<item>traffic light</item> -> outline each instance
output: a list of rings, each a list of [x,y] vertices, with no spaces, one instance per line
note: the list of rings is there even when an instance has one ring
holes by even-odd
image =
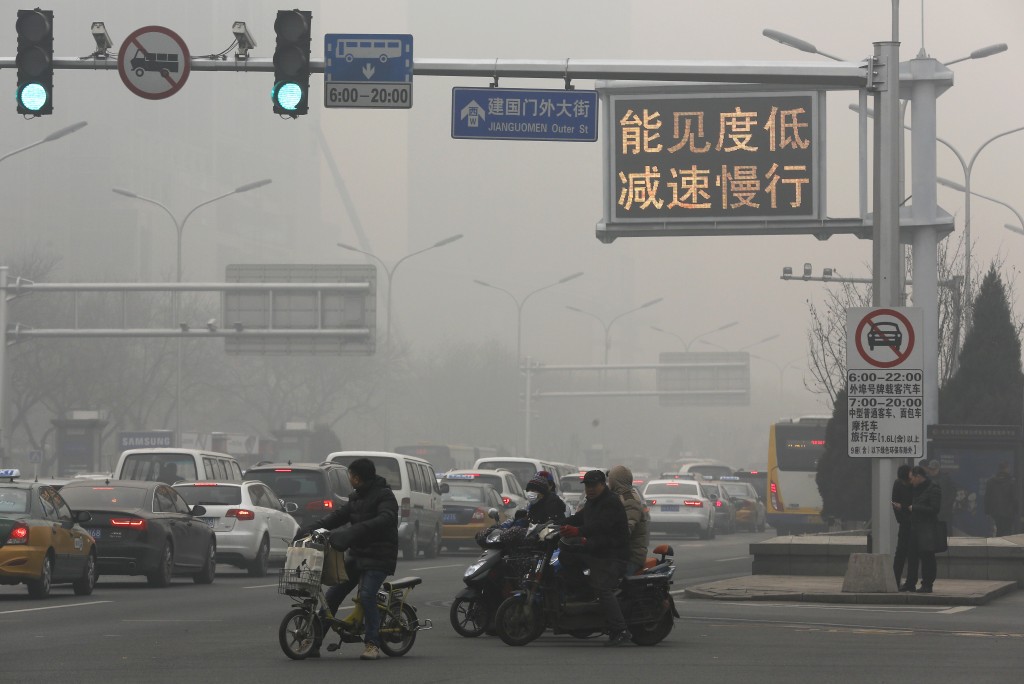
[[[53,110],[52,96],[53,88],[53,11],[37,9],[29,10],[18,10],[16,28],[18,38],[16,59],[17,75],[17,87],[16,96],[18,113],[36,116],[49,115]]]
[[[276,46],[273,58],[275,78],[272,94],[274,112],[295,118],[308,112],[310,64],[311,24],[311,11],[294,10],[279,10],[275,22]]]

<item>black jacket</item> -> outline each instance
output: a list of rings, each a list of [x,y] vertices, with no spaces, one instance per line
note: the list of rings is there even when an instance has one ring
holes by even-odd
[[[938,524],[943,494],[940,486],[932,480],[926,479],[913,488],[913,495],[911,517],[911,533],[918,552],[933,553],[937,551],[940,534]]]
[[[374,481],[350,493],[349,502],[321,520],[316,526],[333,529],[351,522],[350,527],[331,534],[331,544],[337,548],[347,548],[346,563],[353,563],[358,570],[382,570],[390,574],[395,573],[398,553],[398,506],[395,496],[383,477],[378,476]]]
[[[910,522],[911,515],[908,509],[913,500],[913,487],[909,482],[905,482],[897,478],[893,484],[891,501],[902,505],[902,508],[898,509],[894,507],[893,509],[896,520],[899,526]]]
[[[628,561],[630,554],[630,534],[625,509],[619,497],[606,486],[604,492],[593,499],[587,499],[583,509],[565,520],[565,524],[578,527],[581,535],[587,540],[584,550],[596,557],[611,558]]]
[[[549,522],[562,523],[565,519],[565,502],[553,493],[549,493],[528,508],[528,519],[530,523],[537,524]]]
[[[984,507],[986,514],[996,518],[1013,518],[1017,512],[1017,504],[1014,481],[1008,473],[999,473],[987,481],[984,496]]]

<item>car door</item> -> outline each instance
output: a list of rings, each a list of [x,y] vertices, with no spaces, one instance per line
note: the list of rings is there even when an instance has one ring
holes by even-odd
[[[66,531],[71,541],[71,547],[68,565],[68,570],[74,579],[80,577],[84,569],[91,545],[89,535],[74,521],[74,515],[70,508],[59,494],[53,489],[52,498],[62,529]]]
[[[175,498],[179,495],[169,486],[163,485],[154,489],[153,511],[155,516],[159,518],[170,531],[174,550],[175,565],[186,566],[193,566],[197,564],[196,553],[191,541],[192,537],[190,526],[192,522],[191,517],[183,515],[177,510]]]
[[[185,522],[187,541],[189,548],[189,556],[194,559],[194,564],[201,567],[206,561],[209,545],[214,542],[214,534],[208,524],[192,515],[190,506],[176,489],[169,488],[176,514],[180,515]]]
[[[53,580],[61,580],[76,577],[81,568],[74,555],[74,544],[70,529],[73,523],[71,519],[70,510],[64,504],[64,512],[67,521],[61,519],[61,512],[57,509],[56,493],[52,488],[43,486],[38,489],[37,493],[43,516],[50,528],[51,544],[54,550],[55,558],[53,570]]]
[[[275,558],[280,553],[281,541],[281,520],[274,505],[276,501],[268,494],[269,490],[261,484],[252,484],[247,487],[248,495],[258,520],[266,528],[270,543],[270,557]]]

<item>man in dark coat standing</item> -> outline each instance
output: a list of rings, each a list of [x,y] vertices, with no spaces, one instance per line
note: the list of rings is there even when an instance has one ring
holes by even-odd
[[[586,473],[583,479],[586,501],[582,510],[566,519],[566,524],[560,528],[564,540],[570,540],[562,546],[587,553],[587,564],[590,569],[590,584],[597,594],[605,614],[609,635],[608,646],[618,646],[632,639],[614,591],[624,576],[630,552],[630,536],[626,512],[622,500],[607,487],[605,474],[599,470],[591,470]]]
[[[909,508],[912,504],[913,494],[913,488],[910,482],[911,466],[904,464],[897,468],[897,478],[893,484],[891,501],[895,517],[898,524],[898,533],[893,565],[896,582],[899,587],[909,551],[911,531],[911,516]],[[913,573],[916,577],[916,567]],[[906,584],[900,590],[905,590]]]
[[[984,496],[984,503],[985,513],[992,518],[996,529],[996,536],[1006,536],[1014,533],[1014,521],[1017,515],[1018,506],[1015,483],[1009,471],[1009,463],[1003,462],[999,464],[997,474],[987,481]]]
[[[928,478],[926,470],[920,466],[915,466],[911,469],[910,478],[913,489],[912,503],[909,508],[911,524],[911,539],[909,553],[909,566],[904,590],[922,593],[932,593],[937,571],[936,554],[941,534],[938,523],[942,500],[942,491],[938,484]],[[916,589],[918,564],[920,562],[921,586]]]
[[[336,613],[345,596],[358,584],[359,588],[358,597],[364,613],[365,645],[361,659],[370,660],[379,658],[379,638],[380,616],[376,600],[377,593],[387,576],[395,573],[398,553],[398,507],[396,498],[384,478],[377,476],[374,463],[370,459],[360,458],[349,464],[349,479],[353,489],[348,502],[304,531],[320,528],[335,530],[330,536],[331,547],[345,552],[345,564],[348,580],[329,588],[326,593],[328,605],[332,613]],[[319,654],[317,643],[315,653]]]

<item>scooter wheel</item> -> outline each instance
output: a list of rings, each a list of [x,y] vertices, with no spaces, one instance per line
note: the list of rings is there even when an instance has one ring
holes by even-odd
[[[483,634],[488,628],[490,621],[484,601],[474,598],[464,598],[456,598],[450,609],[450,621],[453,628],[461,637],[474,638]]]
[[[542,611],[522,598],[513,596],[502,602],[495,615],[495,625],[498,635],[504,643],[513,646],[522,646],[532,641],[541,635],[546,627]]]
[[[281,623],[279,630],[279,642],[282,649],[289,658],[299,660],[306,659],[322,639],[322,625],[317,616],[309,610],[298,608],[287,613]]]

